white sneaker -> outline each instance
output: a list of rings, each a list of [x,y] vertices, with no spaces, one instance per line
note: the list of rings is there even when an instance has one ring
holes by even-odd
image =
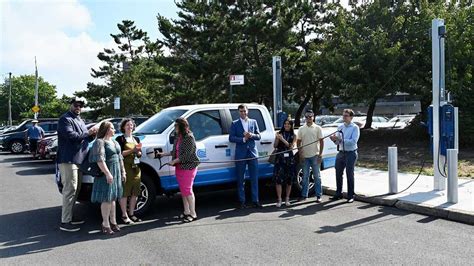
[[[276,203],[276,207],[279,207],[277,208],[281,207],[282,203],[283,202],[279,201]]]
[[[291,207],[291,204],[289,200],[285,201],[285,206],[289,207],[290,205]]]

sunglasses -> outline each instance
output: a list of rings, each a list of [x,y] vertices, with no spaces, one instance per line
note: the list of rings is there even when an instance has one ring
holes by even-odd
[[[84,105],[79,103],[74,103],[73,106],[77,108],[78,107],[82,108]]]

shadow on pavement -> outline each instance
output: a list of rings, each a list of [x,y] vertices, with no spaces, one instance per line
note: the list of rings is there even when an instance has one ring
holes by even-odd
[[[314,232],[318,234],[331,233],[339,233],[343,231],[365,226],[372,225],[376,223],[383,222],[392,219],[396,219],[403,216],[409,215],[410,213],[405,211],[401,211],[395,208],[391,207],[381,206],[377,206],[379,213],[374,215],[362,218],[363,219],[353,220],[342,224],[331,226],[331,225],[319,227],[321,229]],[[386,217],[390,217],[391,218],[383,219]]]

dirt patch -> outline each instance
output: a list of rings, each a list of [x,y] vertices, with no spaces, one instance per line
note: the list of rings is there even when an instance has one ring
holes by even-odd
[[[406,130],[392,130],[388,131],[374,130],[362,130],[360,139],[358,144],[359,148],[359,158],[357,166],[383,170],[388,170],[387,155],[389,146],[398,146],[398,164],[399,172],[413,173],[417,174],[420,170],[424,160],[422,174],[433,175],[433,157],[430,150],[429,139],[425,132],[418,130],[408,129]],[[474,149],[467,147],[460,147],[458,161],[458,177],[474,179]],[[443,165],[440,170],[443,171]]]

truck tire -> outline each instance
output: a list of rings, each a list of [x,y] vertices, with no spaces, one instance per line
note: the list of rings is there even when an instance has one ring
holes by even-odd
[[[23,141],[19,140],[14,140],[10,145],[10,151],[15,154],[18,154],[23,152],[25,148],[25,143]]]
[[[303,164],[299,163],[297,166],[296,174],[296,178],[294,181],[294,187],[298,193],[298,196],[300,196],[302,191],[303,185],[302,186],[303,174]],[[310,167],[309,185],[308,192],[308,196],[311,196],[315,194],[314,183],[314,178],[312,169]]]
[[[149,176],[144,172],[142,172],[141,181],[141,191],[139,196],[138,197],[137,201],[137,205],[134,212],[136,215],[140,216],[144,214],[148,211],[149,211],[156,198],[156,189],[155,185],[150,176]]]

